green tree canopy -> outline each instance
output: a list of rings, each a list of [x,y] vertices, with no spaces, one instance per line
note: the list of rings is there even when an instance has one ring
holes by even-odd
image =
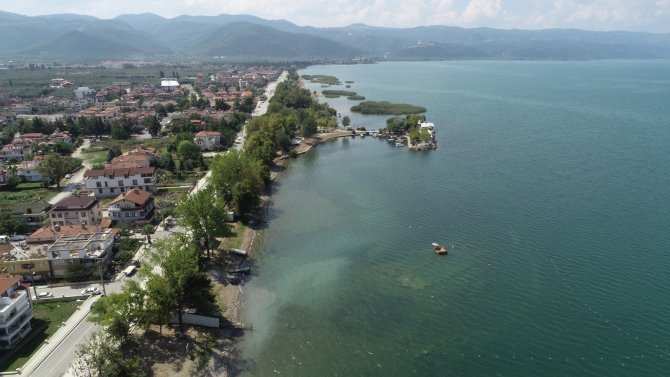
[[[216,237],[228,237],[232,235],[229,225],[226,223],[227,213],[224,201],[216,194],[212,185],[208,185],[207,187],[183,198],[177,207],[177,215],[183,225],[191,229],[194,243],[199,243],[202,238],[207,253],[207,257],[210,257],[210,251]]]
[[[206,274],[199,269],[199,251],[192,241],[183,235],[176,235],[155,243],[155,250],[150,255],[150,265],[158,267],[160,273],[144,267],[142,274],[147,276],[147,288],[150,305],[157,308],[157,312],[172,312],[178,315],[180,332],[183,332],[183,314],[185,309],[194,308],[201,312],[211,312],[214,300],[211,290],[211,282]]]
[[[55,182],[57,187],[60,188],[60,180],[64,178],[76,165],[74,161],[71,157],[62,156],[56,153],[48,153],[39,165],[37,170],[44,176]]]
[[[255,160],[235,150],[232,150],[224,155],[217,157],[210,166],[212,173],[210,180],[216,191],[217,195],[221,195],[221,197],[226,204],[242,215],[257,207],[260,202],[260,197],[264,190],[264,170],[263,166],[259,160]]]

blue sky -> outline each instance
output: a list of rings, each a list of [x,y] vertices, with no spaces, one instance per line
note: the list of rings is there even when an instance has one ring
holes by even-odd
[[[483,26],[510,29],[576,28],[592,30],[622,30],[670,33],[670,0],[461,0],[205,0],[0,0],[0,10],[28,15],[63,13],[85,14],[103,18],[112,18],[120,14],[151,12],[166,17],[181,15],[249,14],[270,19],[285,19],[297,24],[321,27],[326,26],[341,26],[353,23],[363,23],[376,26],[403,27],[426,25],[446,25],[468,27]]]

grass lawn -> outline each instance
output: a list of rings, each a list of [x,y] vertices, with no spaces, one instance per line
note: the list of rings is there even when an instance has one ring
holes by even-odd
[[[14,370],[24,365],[30,358],[34,352],[40,348],[44,341],[56,332],[60,327],[77,309],[81,302],[75,301],[57,302],[35,304],[33,310],[33,318],[31,324],[32,330],[28,337],[30,338],[12,353],[6,351],[0,352],[0,371]]]
[[[86,161],[92,165],[96,165],[105,164],[107,161],[107,155],[108,153],[106,149],[96,148],[89,148],[82,150],[81,157],[85,162]]]
[[[221,250],[228,250],[232,248],[240,248],[244,240],[244,236],[247,228],[245,225],[240,222],[230,224],[232,225],[231,230],[234,236],[227,238],[220,239],[221,242],[218,248]]]
[[[58,192],[55,188],[50,188],[39,187],[35,188],[28,188],[21,190],[7,190],[7,189],[0,191],[0,206],[8,207],[20,203],[26,203],[44,201],[44,202],[48,201],[51,197],[55,196]]]

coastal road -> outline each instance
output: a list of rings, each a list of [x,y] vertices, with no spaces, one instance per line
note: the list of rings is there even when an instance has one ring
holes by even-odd
[[[62,342],[58,347],[56,351],[52,352],[33,372],[30,376],[35,377],[41,377],[72,376],[74,375],[69,368],[75,358],[80,346],[88,341],[94,332],[100,329],[100,326],[85,319],[84,318]]]

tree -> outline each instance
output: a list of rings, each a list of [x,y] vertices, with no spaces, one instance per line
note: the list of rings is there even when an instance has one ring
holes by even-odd
[[[184,332],[183,323],[183,313],[186,308],[194,308],[202,310],[209,310],[215,301],[211,291],[211,282],[206,273],[199,270],[199,252],[193,243],[184,235],[175,235],[155,243],[155,251],[150,254],[150,261],[152,266],[156,266],[160,269],[160,273],[150,270],[146,266],[141,273],[147,276],[147,286],[149,300],[154,300],[153,304],[171,312],[177,312],[180,332]]]
[[[150,116],[146,118],[145,122],[145,126],[149,133],[150,133],[152,137],[155,137],[159,134],[161,127],[160,123],[155,116]]]
[[[93,375],[100,377],[137,377],[147,375],[141,368],[142,364],[141,360],[137,357],[124,358],[117,345],[118,341],[114,340],[110,335],[102,332],[98,332],[93,334],[89,341],[81,346],[77,352],[77,357],[73,365],[74,373],[75,377],[89,377]]]
[[[193,160],[197,161],[202,152],[199,146],[191,141],[184,140],[178,143],[177,148],[177,153],[179,157],[182,161],[185,160]]]
[[[344,116],[342,119],[342,126],[345,128],[349,127],[351,123],[350,118],[348,116]]]
[[[38,170],[43,176],[48,177],[51,181],[55,181],[57,188],[60,188],[60,180],[73,169],[74,165],[73,159],[70,157],[62,156],[56,153],[49,153],[38,166]]]
[[[151,225],[147,224],[141,229],[141,233],[147,237],[147,244],[152,244],[150,235],[154,233],[154,229]]]
[[[114,145],[110,147],[109,147],[106,158],[106,160],[108,163],[110,162],[116,157],[120,156],[122,153],[120,148],[118,145]]]
[[[23,230],[23,225],[16,220],[11,217],[11,211],[0,208],[0,234],[13,235],[19,233]]]
[[[54,151],[59,154],[63,156],[67,156],[71,155],[74,151],[74,146],[71,144],[67,143],[63,141],[57,141],[54,145]]]
[[[199,243],[202,239],[209,259],[211,249],[216,237],[227,237],[232,235],[229,227],[226,223],[227,212],[223,200],[216,195],[213,187],[210,185],[205,188],[182,199],[178,206],[176,211],[179,218],[183,225],[191,229],[195,243]]]
[[[227,205],[235,209],[238,213],[243,215],[257,206],[260,202],[260,198],[264,189],[264,168],[260,161],[251,159],[247,155],[240,153],[235,150],[232,150],[224,155],[218,157],[209,165],[212,172],[210,180],[216,191]]]

